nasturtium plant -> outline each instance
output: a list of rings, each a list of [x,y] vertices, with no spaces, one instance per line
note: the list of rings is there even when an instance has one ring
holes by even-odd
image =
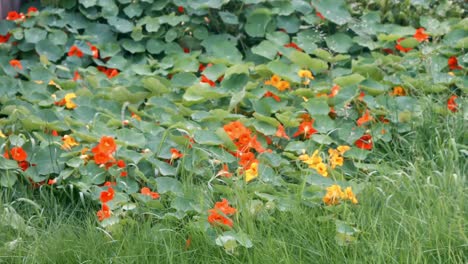
[[[3,155],[0,159],[0,185],[7,189],[26,183],[37,189],[47,185],[59,191],[71,186],[89,199],[96,201],[96,219],[105,227],[116,225],[124,218],[137,217],[151,211],[160,219],[205,220],[204,231],[217,234],[214,243],[231,252],[239,245],[248,248],[254,246],[238,220],[245,213],[233,190],[242,189],[256,199],[249,202],[255,217],[261,218],[277,210],[286,211],[299,204],[315,207],[359,206],[358,174],[379,161],[372,151],[422,122],[418,94],[433,94],[435,108],[444,115],[460,114],[466,104],[466,42],[467,29],[462,6],[452,2],[439,9],[422,1],[405,2],[408,12],[399,5],[378,1],[356,1],[352,6],[343,1],[268,1],[234,0],[187,1],[70,0],[44,6],[35,12],[10,17],[0,21],[0,140]],[[355,241],[359,229],[336,218],[337,242]],[[211,189],[213,198],[194,194],[183,186],[187,180]],[[452,19],[443,20],[449,12]]]

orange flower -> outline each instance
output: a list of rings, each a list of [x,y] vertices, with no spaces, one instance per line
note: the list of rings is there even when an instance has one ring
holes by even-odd
[[[74,56],[78,56],[76,57],[82,58],[83,56],[83,52],[75,45],[71,46],[71,47],[68,53],[68,55],[69,57]]]
[[[110,201],[114,198],[115,193],[112,187],[108,187],[108,190],[106,191],[102,191],[100,194],[100,200],[102,203],[106,203]]]
[[[231,227],[233,226],[233,221],[229,218],[226,216],[232,215],[238,211],[234,208],[229,206],[228,200],[224,199],[220,202],[217,202],[214,207],[214,208],[207,211],[211,214],[208,217],[208,222],[213,225],[216,225],[220,224]]]
[[[427,41],[429,37],[429,35],[425,34],[425,30],[424,28],[421,28],[417,29],[413,37],[419,42]]]
[[[98,152],[94,154],[94,159],[95,163],[99,165],[108,163],[112,158],[111,155],[108,154],[103,152]]]
[[[316,16],[323,20],[325,20],[325,18],[321,13],[317,11],[316,14]]]
[[[361,117],[357,120],[357,124],[358,126],[362,126],[364,124],[373,120],[373,118],[370,114],[369,110],[367,108],[366,110],[362,117]]]
[[[249,130],[239,121],[233,121],[233,122],[226,124],[223,128],[230,138],[233,139],[233,140],[238,138],[242,135],[246,133],[249,133]]]
[[[183,157],[183,154],[175,148],[171,148],[170,150],[171,154],[171,158],[172,160],[177,159]]]
[[[364,134],[362,137],[355,141],[355,144],[358,148],[363,149],[370,150],[374,147],[373,146],[372,136],[368,134]]]
[[[281,77],[280,77],[277,75],[273,75],[270,80],[265,81],[264,84],[266,85],[277,86],[280,81],[281,81]]]
[[[334,205],[339,204],[341,198],[342,199],[345,195],[340,186],[336,184],[326,188],[327,192],[325,196],[323,198],[323,202],[327,205]]]
[[[98,59],[99,57],[99,51],[96,46],[93,45],[89,42],[87,42],[87,44],[90,48],[92,52],[94,58]]]
[[[286,133],[284,127],[280,124],[279,123],[277,130],[275,134],[275,136],[287,139],[290,139],[288,135]]]
[[[448,65],[450,70],[461,70],[462,68],[458,63],[457,57],[453,56],[448,59]]]
[[[11,36],[11,35],[12,34],[8,33],[5,35],[0,35],[0,44],[3,43],[9,42],[8,41]]]
[[[125,161],[121,159],[117,161],[117,166],[120,168],[125,168],[126,166]]]
[[[334,85],[331,89],[330,94],[328,96],[331,98],[335,97],[338,93],[340,89],[340,86],[336,85]]]
[[[148,187],[143,187],[140,192],[142,193],[140,194],[146,195],[152,197],[152,199],[157,199],[161,196],[156,192],[152,192]]]
[[[103,136],[100,140],[99,144],[95,147],[92,150],[93,153],[100,153],[98,152],[104,153],[109,155],[116,151],[116,144],[113,138],[114,137],[107,136]]]
[[[303,136],[308,139],[314,134],[318,131],[313,128],[314,119],[310,120],[312,121],[304,121],[300,124],[298,129],[293,135],[293,137],[296,137],[300,135],[305,135]]]
[[[223,214],[228,215],[232,215],[238,211],[234,208],[229,206],[229,203],[227,199],[223,198],[221,202],[216,202],[214,208],[217,209],[223,213]]]
[[[19,70],[23,70],[23,67],[20,61],[15,59],[14,60],[10,60],[10,62],[9,62],[12,67]]]
[[[23,147],[13,147],[10,152],[12,156],[12,158],[16,161],[21,162],[26,160],[27,158],[27,153],[21,148]]]
[[[8,14],[6,18],[6,20],[11,20],[16,21],[14,20],[24,19],[25,17],[23,13],[19,13],[15,11],[11,11],[9,12],[8,13]]]
[[[291,84],[287,81],[281,81],[277,84],[276,88],[281,91],[283,91],[291,88],[290,85]]]
[[[111,211],[107,204],[103,203],[102,205],[102,209],[97,212],[97,214],[99,221],[103,221],[105,219],[110,217],[112,212]]]
[[[72,147],[80,145],[78,144],[74,138],[68,135],[64,135],[62,139],[63,143],[61,147],[62,149],[70,151]]]
[[[398,50],[405,53],[410,51],[411,50],[413,49],[411,48],[405,48],[402,46],[400,44],[401,41],[405,40],[405,38],[399,38],[397,41],[397,43],[395,47]]]
[[[458,110],[458,105],[455,100],[458,98],[456,95],[453,95],[448,99],[447,104],[447,108],[452,112],[457,112]]]
[[[233,225],[233,221],[229,218],[219,214],[215,212],[211,212],[211,213],[208,217],[208,222],[213,225],[219,225],[219,224],[231,227],[232,229]]]
[[[49,179],[48,181],[48,185],[52,185],[56,183],[58,181],[55,179]]]
[[[239,165],[240,165],[245,169],[249,168],[253,162],[257,162],[256,158],[255,160],[255,155],[251,152],[238,152],[237,155],[240,159],[239,161]]]
[[[396,96],[405,96],[406,94],[406,92],[403,87],[399,86],[397,86],[393,88],[393,92],[390,93],[391,95]]]
[[[74,74],[73,81],[77,81],[77,80],[81,79],[81,77],[78,71],[75,71]]]

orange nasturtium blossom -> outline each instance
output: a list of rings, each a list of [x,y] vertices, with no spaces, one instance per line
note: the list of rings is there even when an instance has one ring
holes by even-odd
[[[277,130],[275,134],[275,136],[287,139],[291,139],[289,137],[285,131],[285,130],[282,124],[279,124]]]
[[[452,112],[457,112],[458,110],[458,105],[455,100],[459,97],[455,95],[453,95],[448,99],[447,104],[447,108]]]
[[[390,94],[394,96],[405,96],[406,94],[406,92],[403,87],[399,86],[395,86],[397,87],[394,87],[392,92]]]
[[[358,126],[362,126],[364,124],[373,120],[373,118],[370,114],[369,109],[366,109],[366,110],[362,117],[361,117],[357,120],[357,124]]]
[[[76,45],[72,45],[74,46],[71,46],[69,51],[68,54],[69,57],[74,56],[78,56],[76,57],[82,58],[84,54],[83,53]]]
[[[107,191],[102,191],[100,194],[100,200],[102,203],[106,203],[110,201],[114,198],[115,193],[113,188],[109,186]]]
[[[364,134],[362,137],[355,141],[355,145],[359,148],[361,149],[370,150],[373,148],[373,144],[372,137],[370,134]]]
[[[284,45],[284,47],[289,48],[293,48],[301,52],[303,51],[296,43],[292,42],[289,43]]]
[[[103,203],[102,206],[101,211],[100,209],[97,213],[98,220],[101,221],[110,217],[112,212],[107,204]]]
[[[450,70],[461,70],[462,68],[458,63],[457,57],[453,56],[448,59],[448,66]]]
[[[293,135],[293,137],[298,137],[296,136],[302,135],[306,138],[308,139],[314,134],[318,132],[313,127],[314,119],[311,119],[311,121],[304,121],[300,124],[298,129]]]
[[[358,202],[358,201],[354,193],[353,192],[351,187],[347,187],[344,191],[344,195],[343,199],[348,200],[350,200],[353,204],[357,204]]]
[[[25,17],[23,13],[19,13],[15,11],[9,11],[7,15],[6,20],[10,20],[15,21],[15,20],[24,19]]]
[[[216,85],[216,83],[215,82],[211,80],[207,77],[205,75],[201,75],[201,79],[200,82],[202,83],[206,83],[210,85],[211,87],[215,87]]]
[[[13,159],[18,162],[21,162],[26,160],[27,158],[27,154],[23,149],[22,147],[13,147],[10,151],[11,154]]]
[[[213,225],[219,225],[219,224],[231,227],[233,226],[233,222],[230,218],[226,217],[235,214],[237,210],[234,208],[229,206],[229,203],[226,199],[222,198],[224,199],[220,202],[215,203],[215,205],[213,209],[207,210],[210,214],[208,217],[208,222]]]
[[[73,109],[77,107],[77,105],[71,100],[77,97],[75,93],[67,93],[63,99],[59,101],[55,102],[55,105],[60,106],[64,106],[68,109]]]
[[[253,162],[249,165],[251,166],[245,171],[245,181],[248,182],[249,182],[258,177],[258,162]]]
[[[400,51],[405,53],[410,51],[411,50],[413,49],[411,48],[406,48],[400,45],[400,42],[406,39],[404,38],[399,38],[396,42],[398,43],[395,46],[396,49]]]
[[[39,10],[35,7],[31,7],[33,6],[29,7],[27,11],[27,15],[31,15],[31,13],[39,12],[37,11]]]
[[[171,155],[171,160],[177,159],[183,157],[183,153],[182,153],[178,150],[176,148],[172,148],[170,149]]]
[[[70,151],[72,147],[80,145],[78,144],[74,138],[68,135],[64,135],[62,138],[63,144],[61,146],[62,149]]]
[[[331,88],[330,95],[329,93],[328,97],[332,98],[336,96],[338,93],[340,89],[340,86],[339,85],[335,85]]]
[[[119,73],[119,71],[117,69],[107,68],[103,66],[97,66],[98,71],[99,71],[103,73],[110,79],[117,76]]]
[[[429,37],[429,35],[427,35],[424,31],[426,30],[423,28],[418,28],[415,33],[413,37],[419,42],[427,41]]]
[[[327,205],[334,205],[339,204],[340,201],[345,195],[340,186],[335,184],[331,186],[326,188],[327,192],[323,198],[323,202]]]
[[[75,71],[74,74],[73,81],[77,81],[77,80],[81,79],[81,77],[78,71]]]
[[[15,59],[11,60],[10,60],[9,64],[14,68],[19,70],[23,70],[23,67],[20,61]]]
[[[93,153],[100,152],[106,153],[107,154],[111,154],[116,151],[117,147],[114,138],[110,136],[105,136],[101,137],[99,144],[94,148],[92,150]]]
[[[142,187],[140,192],[144,195],[149,196],[153,199],[158,199],[160,197],[159,193],[151,191],[151,189],[147,187]]]

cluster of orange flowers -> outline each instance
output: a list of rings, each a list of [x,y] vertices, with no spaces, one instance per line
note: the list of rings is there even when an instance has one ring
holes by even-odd
[[[323,202],[327,205],[334,205],[339,204],[341,200],[348,200],[352,202],[353,204],[357,204],[358,202],[357,198],[353,192],[351,187],[348,187],[343,191],[340,186],[336,184],[326,188],[327,192],[323,198]]]
[[[21,147],[14,147],[9,151],[6,149],[3,155],[5,159],[10,159],[10,156],[13,160],[17,161],[19,167],[24,171],[28,168],[30,167],[30,163],[26,160],[28,156],[26,151]],[[35,166],[35,164],[32,165]]]
[[[418,42],[428,41],[429,37],[429,35],[427,35],[424,31],[426,30],[423,28],[418,28],[413,36]],[[404,40],[406,39],[404,38],[400,38],[397,40],[397,44],[395,46],[396,49],[402,52],[408,52],[413,49],[411,48],[406,48],[402,46],[401,45],[400,43]]]
[[[208,222],[213,225],[217,225],[233,227],[233,221],[228,216],[235,214],[237,210],[234,208],[229,206],[229,202],[225,199],[223,198],[221,202],[216,202],[214,208],[207,211],[211,214],[208,217]]]
[[[225,131],[234,143],[238,149],[234,156],[240,158],[239,164],[242,166],[245,171],[245,180],[248,182],[252,180],[258,176],[258,161],[255,157],[255,154],[251,151],[254,150],[258,153],[266,152],[265,150],[258,141],[256,136],[251,136],[251,131],[247,128],[239,121],[233,121],[223,127]]]
[[[115,142],[113,138],[109,136],[103,136],[100,140],[99,144],[97,145],[91,150],[94,155],[94,159],[95,163],[99,165],[104,164],[115,161],[113,154],[116,150],[117,147]]]
[[[264,82],[265,85],[270,85],[275,87],[280,91],[284,91],[291,88],[290,84],[288,81],[284,80],[282,80],[280,76],[276,75],[273,75],[270,79]]]

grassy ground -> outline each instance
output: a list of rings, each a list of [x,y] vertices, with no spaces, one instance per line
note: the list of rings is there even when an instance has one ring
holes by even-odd
[[[147,222],[130,222],[122,229],[109,233],[97,227],[95,216],[95,208],[79,200],[65,205],[59,201],[64,199],[45,192],[35,198],[38,208],[26,200],[19,200],[15,193],[2,193],[3,208],[14,208],[25,220],[25,225],[15,229],[7,224],[10,219],[0,216],[0,263],[463,263],[467,263],[468,240],[465,229],[467,216],[466,161],[467,146],[462,144],[464,139],[464,120],[461,114],[441,118],[426,110],[423,124],[410,133],[397,138],[374,154],[381,156],[381,165],[375,170],[368,173],[366,188],[359,195],[359,206],[348,209],[354,212],[345,216],[361,230],[356,243],[345,246],[338,245],[335,240],[335,223],[331,221],[318,221],[325,211],[320,208],[301,207],[292,212],[277,213],[264,221],[253,222],[248,219],[241,220],[254,245],[251,249],[240,248],[235,254],[228,254],[220,247],[210,244],[209,234],[197,233],[191,224],[171,221],[159,222],[156,226]],[[189,236],[192,242],[187,250],[185,241]]]

